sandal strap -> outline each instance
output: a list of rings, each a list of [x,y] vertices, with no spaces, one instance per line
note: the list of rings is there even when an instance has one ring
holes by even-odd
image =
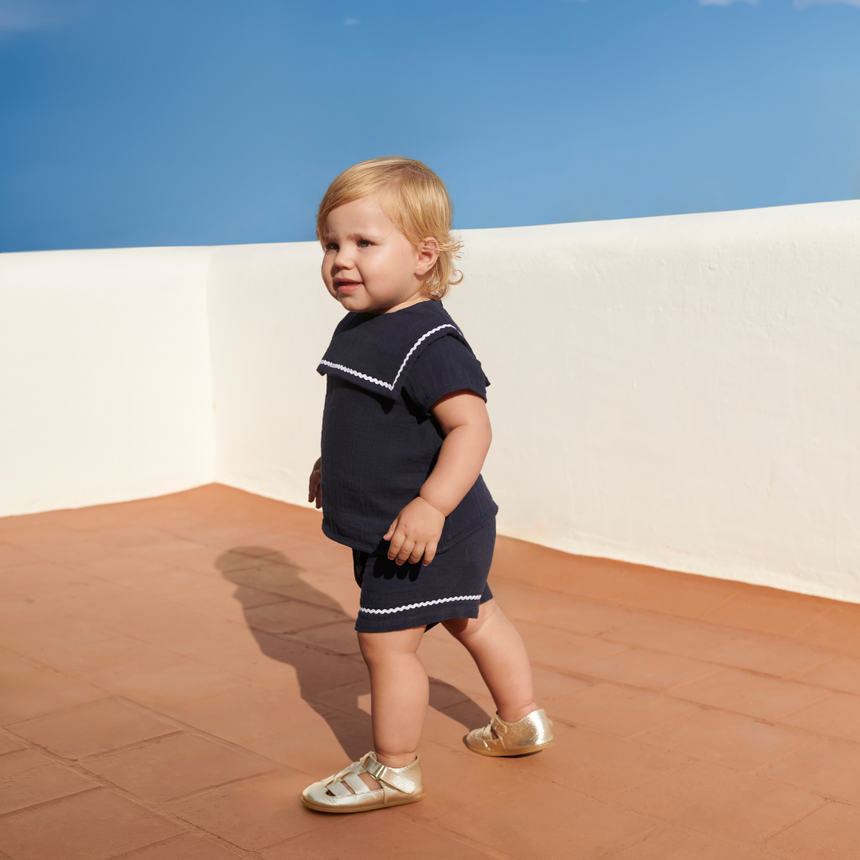
[[[343,778],[343,782],[352,789],[354,794],[362,794],[370,791],[371,790],[361,778],[356,773],[350,772]]]
[[[506,749],[505,739],[508,729],[508,724],[503,721],[496,712],[491,719],[490,723],[480,729],[479,737],[490,748],[499,748]]]
[[[357,794],[367,793],[371,790],[358,775],[362,770],[360,762],[354,762],[336,774],[324,781],[326,787],[330,793],[336,797],[345,797]]]
[[[378,781],[407,794],[412,794],[416,788],[415,783],[398,773],[399,769],[393,769],[379,762],[372,753],[368,753],[362,758],[360,763],[364,770]]]
[[[352,793],[344,784],[340,778],[336,778],[330,782],[326,783],[326,788],[328,792],[336,797],[343,797],[350,796]]]

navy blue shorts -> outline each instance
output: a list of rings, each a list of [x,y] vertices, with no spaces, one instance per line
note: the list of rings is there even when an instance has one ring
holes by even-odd
[[[480,604],[493,598],[487,580],[493,556],[496,531],[494,517],[469,536],[435,557],[429,565],[405,563],[399,567],[385,555],[374,555],[353,549],[355,579],[361,588],[360,608],[354,629],[360,632],[386,632],[436,624],[453,618],[477,618]]]

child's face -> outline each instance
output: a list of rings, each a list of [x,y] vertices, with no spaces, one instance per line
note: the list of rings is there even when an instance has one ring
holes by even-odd
[[[427,299],[422,290],[422,278],[430,270],[438,255],[434,241],[417,247],[395,227],[374,196],[347,203],[334,209],[327,217],[323,237],[325,252],[322,267],[322,276],[329,293],[349,311],[382,314],[398,310]]]

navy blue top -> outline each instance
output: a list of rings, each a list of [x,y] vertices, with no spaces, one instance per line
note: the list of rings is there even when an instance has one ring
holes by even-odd
[[[363,552],[387,554],[388,542],[381,539],[396,516],[414,498],[434,467],[444,436],[429,410],[442,397],[458,390],[470,390],[485,399],[489,382],[461,332],[439,301],[425,301],[389,314],[348,313],[336,328],[331,342],[317,370],[328,377],[322,432],[322,479],[323,531],[329,538]],[[469,535],[495,515],[498,509],[480,476],[456,509],[447,517],[438,548],[441,553]]]

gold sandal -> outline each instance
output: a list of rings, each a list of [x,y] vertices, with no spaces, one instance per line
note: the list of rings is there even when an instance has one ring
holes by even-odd
[[[374,752],[370,752],[340,772],[307,787],[301,795],[302,804],[316,811],[332,813],[347,813],[371,810],[415,802],[423,797],[423,783],[421,769],[418,757],[409,765],[399,768],[388,767],[378,761]],[[365,771],[380,783],[380,789],[371,789],[358,775]]]
[[[551,722],[543,709],[537,709],[515,722],[507,722],[501,719],[496,712],[488,726],[473,730],[466,736],[467,746],[474,752],[489,756],[516,756],[538,751],[554,744]]]

